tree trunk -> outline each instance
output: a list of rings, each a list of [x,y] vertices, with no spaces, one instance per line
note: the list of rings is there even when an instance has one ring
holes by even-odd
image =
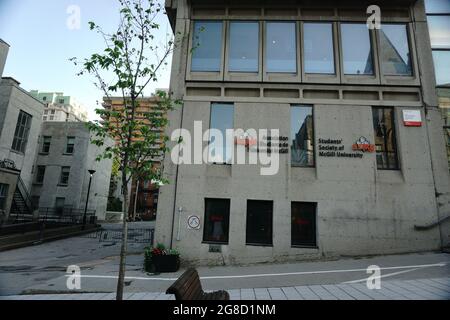
[[[123,295],[125,274],[126,256],[127,251],[128,229],[127,221],[128,217],[128,186],[126,180],[126,175],[124,179],[122,176],[123,190],[123,233],[120,257],[119,274],[118,278],[117,289],[116,300],[120,301],[123,300]],[[122,174],[125,175],[125,173]]]
[[[136,216],[138,196],[139,188],[139,180],[138,178],[136,182],[135,195],[134,203],[133,218],[132,216],[134,222],[135,220],[136,222]]]

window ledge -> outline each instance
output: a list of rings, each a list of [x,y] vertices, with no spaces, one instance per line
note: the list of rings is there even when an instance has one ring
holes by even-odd
[[[43,155],[44,156],[49,155],[49,152],[40,152],[39,155]]]
[[[230,244],[227,242],[220,242],[206,241],[202,241],[202,244],[211,245],[222,245],[227,246]]]
[[[296,249],[314,249],[318,250],[319,248],[318,246],[314,246],[300,245],[291,245],[291,248]]]
[[[273,244],[258,244],[246,243],[246,246],[259,247],[264,247],[273,248]]]
[[[70,185],[68,184],[59,184],[56,186],[61,187],[67,187]]]
[[[75,154],[73,153],[64,153],[61,155],[66,156],[72,156]]]

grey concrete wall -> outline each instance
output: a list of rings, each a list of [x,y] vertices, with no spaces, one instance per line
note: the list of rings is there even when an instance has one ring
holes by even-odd
[[[100,149],[90,143],[91,134],[84,123],[64,122],[47,122],[43,124],[40,134],[40,148],[43,136],[52,136],[49,154],[45,154],[39,153],[35,166],[45,166],[46,170],[43,184],[33,184],[32,195],[40,197],[39,206],[53,208],[57,197],[65,198],[65,205],[72,208],[84,210],[89,182],[90,176],[88,170],[92,169],[97,171],[92,179],[92,183],[88,206],[88,210],[96,210],[98,218],[101,220],[105,217],[110,174],[111,174],[112,163],[111,159],[100,162],[95,161],[96,156],[101,153]],[[59,185],[59,181],[62,167],[70,167],[69,186],[64,186]],[[65,154],[68,136],[75,137],[75,146],[73,155],[69,155]],[[111,144],[113,140],[106,142]]]
[[[1,39],[0,40],[0,80],[3,75],[3,72],[5,67],[9,49],[9,45],[6,43]]]
[[[19,173],[14,171],[1,168],[0,169],[0,183],[8,185],[8,194],[6,199],[4,216],[2,216],[2,212],[0,212],[0,224],[3,218],[4,219],[9,216],[11,206],[18,179]]]
[[[43,104],[33,98],[16,84],[16,82],[10,79],[2,79],[0,83],[0,123],[1,127],[0,144],[0,159],[9,159],[15,162],[16,166],[21,172],[21,177],[28,189],[30,191],[32,179],[32,170],[37,152],[39,133],[42,121],[42,116],[44,107]],[[15,130],[20,110],[26,112],[32,116],[32,121],[26,148],[24,154],[11,150]]]

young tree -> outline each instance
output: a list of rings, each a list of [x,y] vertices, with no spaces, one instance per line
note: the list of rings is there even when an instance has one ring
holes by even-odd
[[[70,59],[77,65],[81,65],[81,70],[78,75],[86,74],[94,76],[96,86],[103,91],[108,100],[113,96],[120,96],[123,101],[123,107],[119,109],[112,107],[95,110],[102,120],[89,123],[89,127],[95,137],[91,142],[98,146],[103,146],[106,137],[110,136],[116,140],[116,145],[105,147],[105,152],[96,159],[115,158],[119,160],[121,177],[123,200],[123,237],[121,246],[119,275],[117,287],[117,300],[122,300],[123,296],[128,230],[127,222],[128,214],[128,185],[132,178],[136,177],[157,183],[167,183],[162,174],[161,168],[157,165],[168,150],[166,146],[169,139],[164,133],[164,129],[168,124],[166,113],[181,102],[172,99],[170,95],[164,92],[158,92],[158,104],[154,111],[143,115],[144,121],[137,119],[137,111],[140,99],[148,85],[158,80],[158,75],[162,68],[168,64],[167,60],[173,50],[175,38],[167,36],[163,44],[158,36],[159,25],[156,19],[165,12],[161,1],[147,0],[118,0],[120,4],[120,22],[116,31],[110,34],[105,31],[93,22],[89,22],[90,29],[96,31],[103,39],[106,47],[103,52],[94,54],[89,58],[79,61],[75,58]]]

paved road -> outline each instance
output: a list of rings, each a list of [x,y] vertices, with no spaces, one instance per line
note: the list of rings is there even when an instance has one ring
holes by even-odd
[[[450,278],[436,278],[434,279],[402,280],[393,280],[383,281],[380,289],[368,289],[366,284],[356,283],[332,285],[319,285],[273,288],[261,288],[239,289],[229,290],[231,300],[235,301],[240,300],[450,300]],[[16,296],[0,297],[0,300],[115,300],[115,293],[91,293],[89,294],[70,294],[22,295]],[[167,295],[162,292],[141,292],[137,293],[126,293],[123,300],[175,300],[174,295]]]

